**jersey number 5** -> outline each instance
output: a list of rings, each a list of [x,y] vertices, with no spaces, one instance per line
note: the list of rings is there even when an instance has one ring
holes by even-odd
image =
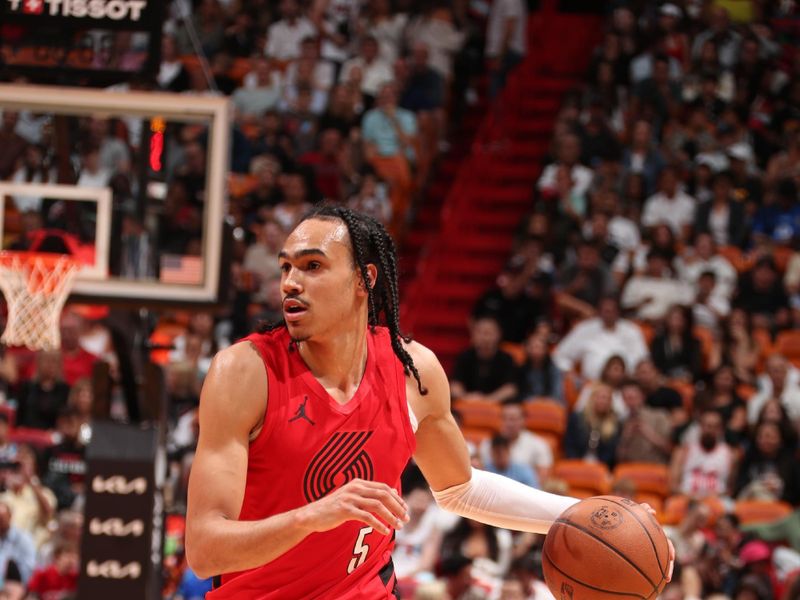
[[[366,560],[369,549],[369,545],[364,543],[364,538],[374,530],[368,526],[361,528],[353,550],[353,556],[349,563],[347,572],[349,574],[362,565]]]

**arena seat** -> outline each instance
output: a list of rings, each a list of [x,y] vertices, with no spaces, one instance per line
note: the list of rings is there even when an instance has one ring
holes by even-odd
[[[508,342],[504,342],[500,344],[500,349],[509,354],[513,359],[517,366],[522,366],[525,362],[527,358],[526,352],[523,344]]]
[[[672,379],[667,382],[668,387],[672,388],[680,394],[683,402],[684,409],[690,413],[693,409],[693,405],[696,392],[695,386],[693,384],[680,379]]]
[[[680,523],[686,515],[688,510],[689,500],[687,496],[678,494],[670,496],[665,500],[662,513],[660,515],[660,520],[663,525],[676,525]],[[701,500],[706,505],[710,508],[710,516],[708,525],[712,526],[720,516],[724,515],[727,511],[725,506],[719,498],[715,496],[710,496]]]
[[[667,466],[663,464],[638,462],[632,462],[617,465],[613,472],[614,478],[618,480],[624,478],[631,480],[636,486],[637,494],[651,494],[663,501],[669,495],[668,480],[669,471]]]
[[[784,356],[796,366],[800,366],[800,331],[796,330],[791,330],[779,333],[776,339],[775,346],[775,350]]]
[[[551,434],[556,436],[560,439],[563,435],[566,429],[567,415],[565,407],[552,399],[546,398],[539,398],[525,402],[523,405],[526,423],[526,428],[539,434]]]
[[[788,503],[777,501],[766,501],[745,500],[737,501],[734,507],[734,512],[739,519],[741,524],[767,523],[781,519],[787,516],[793,511],[793,507]]]
[[[603,463],[572,459],[567,459],[556,462],[553,469],[553,476],[566,482],[570,489],[570,494],[580,498],[605,494],[609,493],[611,485],[611,477],[608,467]]]
[[[11,430],[9,434],[9,440],[17,444],[28,444],[39,450],[47,448],[55,444],[55,435],[53,431],[43,430],[24,427],[18,427]]]
[[[462,418],[462,428],[477,429],[483,429],[491,434],[498,431],[500,427],[501,415],[501,408],[499,404],[487,401],[477,400],[456,400],[453,404],[453,409],[459,412]]]
[[[578,399],[580,391],[580,386],[577,380],[578,376],[572,373],[568,373],[564,375],[563,382],[564,398],[570,410],[574,407]]]
[[[693,335],[697,338],[700,343],[703,362],[703,368],[707,370],[709,369],[714,352],[714,347],[716,343],[714,333],[709,328],[700,326],[695,326],[692,331]]]

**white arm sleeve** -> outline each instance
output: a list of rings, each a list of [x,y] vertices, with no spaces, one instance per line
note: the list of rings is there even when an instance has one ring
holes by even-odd
[[[433,492],[434,497],[441,508],[467,518],[490,525],[507,529],[537,533],[547,533],[551,525],[560,514],[579,500],[573,498],[552,494],[535,489],[505,477],[484,471],[473,469],[470,481],[438,492]]]

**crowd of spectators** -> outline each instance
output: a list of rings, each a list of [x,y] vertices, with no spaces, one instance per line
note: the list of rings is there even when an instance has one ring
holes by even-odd
[[[493,287],[477,301],[471,323],[471,346],[460,355],[450,376],[455,408],[472,403],[499,405],[497,431],[470,438],[472,464],[560,494],[572,491],[555,473],[559,459],[577,459],[608,467],[640,462],[667,466],[669,493],[689,499],[684,514],[667,530],[677,549],[678,569],[663,598],[795,599],[799,550],[739,527],[733,502],[751,499],[800,503],[800,475],[796,459],[800,397],[799,354],[791,332],[800,325],[800,203],[800,66],[788,3],[680,0],[674,2],[612,2],[602,43],[593,56],[586,84],[566,98],[556,120],[552,148],[533,192],[533,210],[520,225],[513,253]],[[287,232],[314,202],[343,202],[378,217],[402,240],[414,203],[446,143],[449,123],[476,95],[474,68],[487,57],[492,95],[526,52],[522,1],[428,3],[344,0],[269,3],[202,0],[186,15],[172,5],[157,80],[132,85],[189,94],[230,96],[234,112],[230,218],[236,229],[230,310],[173,316],[172,350],[155,357],[166,367],[170,422],[167,508],[179,516],[185,508],[187,479],[196,440],[198,394],[213,354],[250,329],[254,320],[280,315],[276,255]],[[0,558],[7,563],[0,588],[8,599],[74,591],[82,520],[84,451],[94,393],[87,380],[98,360],[118,369],[107,330],[71,309],[61,322],[62,350],[34,355],[8,348],[0,361],[4,409],[0,414]],[[403,479],[412,521],[396,534],[395,571],[407,598],[551,598],[540,576],[541,537],[499,530],[439,512],[418,472],[411,468]],[[0,136],[0,180],[112,185],[116,194],[129,194],[138,141],[136,124],[77,118],[68,161],[50,160],[52,129],[34,114],[4,112]],[[196,251],[206,154],[201,129],[181,126],[172,132],[162,229],[149,232],[178,253]],[[156,271],[141,249],[147,232],[133,210],[121,220],[120,273],[147,277]],[[200,598],[209,585],[186,569],[178,540],[167,555],[167,595],[177,598]],[[554,440],[526,429],[526,407],[544,397],[566,413],[563,439]],[[25,232],[59,213],[37,198],[15,198]],[[9,441],[9,422],[31,433],[27,443]],[[210,80],[194,58],[196,39],[208,61]],[[638,498],[631,481],[618,480],[614,492]],[[114,402],[111,415],[125,419],[124,403]]]
[[[312,205],[323,201],[341,203],[376,216],[401,242],[439,156],[450,149],[448,139],[467,108],[481,101],[481,73],[489,73],[491,95],[498,93],[509,70],[522,60],[526,51],[526,8],[522,0],[431,2],[408,0],[298,0],[264,1],[200,0],[168,3],[159,70],[152,79],[136,75],[108,91],[168,91],[191,96],[229,97],[233,114],[228,219],[234,233],[230,304],[223,311],[166,314],[151,339],[172,346],[151,356],[165,367],[169,407],[169,470],[165,496],[167,512],[180,518],[186,507],[186,485],[196,439],[199,390],[213,354],[247,332],[257,320],[280,317],[280,296],[277,254],[288,232]],[[108,365],[113,382],[120,383],[122,364],[108,327],[80,307],[69,308],[62,317],[60,351],[34,353],[20,348],[1,348],[0,370],[0,598],[66,598],[75,591],[84,499],[85,452],[94,400],[91,379],[98,366]],[[3,109],[0,127],[0,181],[111,188],[114,195],[109,273],[114,277],[159,280],[163,255],[201,255],[209,136],[204,124],[167,121],[159,124],[128,115],[74,116]],[[93,207],[15,193],[5,205],[5,243],[14,250],[93,253]],[[165,597],[200,598],[211,582],[199,580],[186,568],[180,536],[167,544]],[[158,170],[143,147],[147,129],[163,131],[163,153]],[[112,419],[133,419],[116,384],[110,409]],[[482,449],[501,473],[505,469],[500,446]],[[544,455],[530,482],[538,484],[546,475],[549,463]],[[109,52],[133,52],[139,42],[128,37]],[[519,421],[508,430],[526,436]],[[416,495],[424,513],[426,494]]]
[[[784,502],[786,515],[799,506],[797,449],[800,388],[797,283],[800,264],[800,164],[797,151],[800,116],[796,16],[789,5],[766,2],[610,2],[605,33],[592,58],[586,84],[566,96],[556,120],[551,150],[533,192],[533,209],[520,224],[513,251],[494,286],[476,302],[470,324],[471,346],[456,358],[450,389],[470,440],[488,435],[476,428],[475,407],[500,402],[503,426],[490,435],[492,452],[474,454],[488,469],[498,448],[510,447],[510,460],[501,458],[500,471],[528,483],[542,460],[516,454],[518,439],[507,431],[506,412],[512,405],[523,416],[543,402],[562,407],[565,421],[560,440],[551,440],[545,431],[531,433],[555,468],[532,485],[570,493],[569,483],[557,477],[559,460],[570,459],[603,466],[615,493],[654,503],[678,552],[676,575],[664,598],[796,598],[800,553],[784,530],[771,536],[756,528],[740,528],[736,507],[748,501]],[[495,589],[504,589],[499,597],[547,598],[519,576],[499,544],[461,548],[477,579],[492,579],[481,567],[486,558],[494,560]],[[641,494],[634,480],[614,477],[618,467],[634,464],[662,465],[667,496]],[[525,586],[522,596],[505,592],[510,580]],[[510,548],[516,549],[526,536],[512,536]],[[537,542],[525,550],[537,557]],[[684,512],[670,512],[683,501]]]

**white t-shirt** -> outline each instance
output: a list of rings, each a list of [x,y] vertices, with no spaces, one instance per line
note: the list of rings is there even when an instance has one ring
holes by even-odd
[[[694,290],[690,285],[674,279],[649,277],[645,275],[636,275],[629,280],[624,289],[621,298],[620,303],[623,308],[631,308],[637,306],[646,300],[651,300],[637,309],[636,317],[645,320],[656,320],[664,318],[670,308],[674,305],[688,305],[694,297]]]
[[[780,397],[781,404],[784,406],[790,418],[794,421],[800,419],[800,371],[793,367],[791,367],[788,372],[784,384],[783,392]],[[756,423],[759,415],[763,407],[774,395],[774,387],[771,380],[766,374],[762,374],[758,379],[758,392],[747,402],[748,421],[752,424]]]
[[[553,456],[551,447],[543,438],[530,431],[523,430],[511,444],[510,457],[512,462],[528,465],[533,469],[549,469],[553,463]],[[491,445],[490,440],[484,440],[481,444],[480,453],[484,463],[491,462]]]
[[[268,30],[265,53],[268,57],[280,60],[289,60],[297,58],[300,53],[300,45],[302,40],[307,37],[312,37],[316,35],[316,27],[307,19],[301,16],[292,24],[285,20],[281,20],[271,25]]]
[[[620,216],[615,216],[608,222],[608,230],[609,238],[612,244],[621,250],[632,250],[638,246],[641,242],[641,238],[639,230],[635,223],[630,219]]]
[[[313,85],[317,90],[329,91],[332,87],[335,81],[335,69],[333,64],[326,60],[317,60],[312,77],[313,81]],[[288,65],[285,73],[284,82],[286,86],[295,85],[297,76],[297,63],[293,62]]]
[[[525,4],[522,0],[494,0],[491,7],[487,28],[486,55],[493,58],[500,56],[506,25],[508,19],[515,19],[515,25],[509,43],[509,49],[524,56],[527,49],[526,39],[527,23],[527,12]]]
[[[422,516],[418,524],[413,530],[409,530],[408,526],[395,531],[395,546],[392,557],[397,578],[401,579],[410,575],[416,570],[425,545],[430,537],[439,533],[439,514],[442,510],[433,501]]]
[[[730,300],[735,289],[737,281],[737,273],[729,261],[722,256],[717,255],[707,259],[693,258],[689,260],[680,257],[675,260],[675,267],[679,278],[694,287],[703,273],[710,271],[714,273],[716,277],[714,292]]]
[[[718,245],[723,246],[729,243],[728,237],[729,213],[729,208],[726,203],[719,211],[712,206],[709,216],[709,229],[714,240]]]
[[[671,199],[661,192],[653,195],[645,202],[642,218],[642,224],[648,227],[652,227],[664,223],[670,226],[673,232],[679,236],[683,234],[684,227],[693,224],[697,201],[691,196],[682,191],[678,191]]]
[[[553,359],[556,365],[565,372],[570,370],[580,361],[582,375],[589,379],[599,380],[602,369],[609,358],[615,354],[624,358],[628,370],[632,371],[641,360],[647,357],[649,353],[640,329],[636,324],[624,319],[618,320],[613,329],[606,329],[600,318],[592,318],[581,322],[573,328],[554,350]]]
[[[593,178],[593,171],[581,164],[577,164],[572,167],[571,176],[573,182],[572,193],[579,195],[585,195],[588,191],[591,185]],[[559,165],[556,162],[546,166],[537,183],[538,190],[554,190],[556,187],[556,177]]]
[[[392,66],[379,58],[367,64],[362,57],[356,57],[345,62],[340,73],[340,82],[346,82],[350,79],[351,74],[354,69],[360,69],[362,73],[361,86],[361,91],[365,94],[372,96],[376,96],[384,84],[393,80],[394,76]]]

